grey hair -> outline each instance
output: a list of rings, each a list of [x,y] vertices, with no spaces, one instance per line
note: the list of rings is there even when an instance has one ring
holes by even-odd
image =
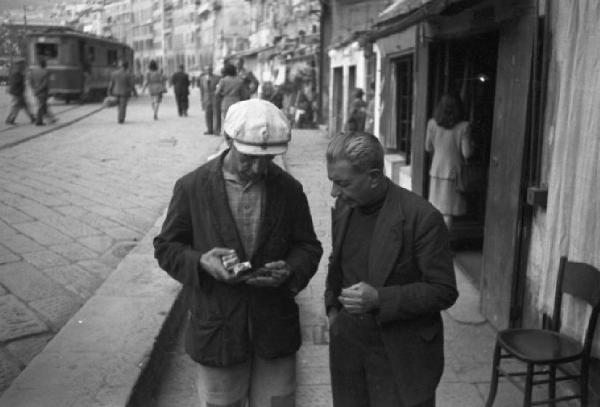
[[[343,134],[333,138],[330,142],[327,148],[326,155],[327,162],[330,163],[340,160],[347,160],[353,167],[356,171],[363,172],[374,169],[383,171],[384,165],[384,150],[378,139],[374,135],[362,132],[355,132],[347,134]]]

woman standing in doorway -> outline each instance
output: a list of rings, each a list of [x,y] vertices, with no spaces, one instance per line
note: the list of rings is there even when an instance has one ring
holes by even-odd
[[[158,67],[156,61],[151,60],[149,64],[149,70],[146,75],[145,82],[142,90],[142,94],[147,87],[151,96],[153,113],[154,113],[154,120],[158,120],[158,111],[160,104],[162,100],[162,95],[164,91],[164,79],[162,73],[158,72]]]
[[[470,123],[463,120],[463,113],[462,102],[457,96],[446,94],[441,97],[434,111],[434,117],[430,119],[427,126],[426,141],[426,151],[433,154],[430,172],[429,200],[443,215],[446,224],[450,230],[454,217],[466,214],[466,200],[456,189],[456,179],[460,171],[461,163],[472,155],[472,149],[470,135]]]

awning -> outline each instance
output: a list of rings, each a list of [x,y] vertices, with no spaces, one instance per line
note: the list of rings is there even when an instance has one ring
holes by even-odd
[[[232,58],[239,57],[248,57],[265,52],[274,48],[275,47],[271,45],[267,45],[269,46],[266,46],[254,48],[244,50],[233,53],[228,56],[229,58],[234,57]]]
[[[408,14],[413,11],[425,5],[434,1],[435,0],[395,0],[393,3],[379,13],[376,22],[378,24],[402,15]]]
[[[436,15],[439,15],[451,6],[458,3],[463,3],[470,6],[479,3],[484,0],[396,0],[380,13],[374,28],[369,34],[369,39],[374,40],[398,32]]]

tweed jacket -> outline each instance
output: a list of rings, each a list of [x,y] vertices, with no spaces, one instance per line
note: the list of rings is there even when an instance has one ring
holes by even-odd
[[[30,72],[29,79],[33,94],[37,96],[47,96],[49,91],[50,72],[47,69],[40,66],[35,66],[37,67],[32,68]]]
[[[215,102],[215,93],[217,84],[220,78],[216,75],[207,73],[200,77],[200,86],[201,100],[204,107],[208,106],[212,106]]]
[[[115,96],[122,96],[129,97],[133,91],[134,88],[133,77],[128,71],[122,68],[117,69],[119,70],[114,71],[111,75],[108,90],[108,94]]]
[[[440,213],[424,199],[414,193],[400,187],[388,180],[389,188],[375,226],[368,261],[368,280],[379,292],[380,306],[375,313],[376,320],[381,329],[382,338],[387,355],[392,364],[399,394],[407,406],[417,404],[433,396],[442,374],[444,362],[443,349],[443,329],[440,311],[451,306],[458,296],[447,230]],[[338,300],[342,287],[341,251],[351,209],[339,203],[332,212],[333,244],[326,283],[325,300],[326,308],[334,307],[342,309]],[[331,328],[333,336],[336,327],[335,320]]]
[[[175,184],[174,191],[161,232],[154,240],[155,256],[161,268],[183,284],[183,292],[189,311],[190,322],[186,334],[186,349],[193,360],[208,366],[228,366],[248,360],[253,353],[265,358],[277,358],[297,352],[301,342],[298,307],[293,297],[305,287],[316,271],[322,252],[321,244],[316,237],[306,197],[300,183],[273,163],[269,165],[265,181],[266,201],[255,251],[251,259],[246,256],[229,207],[222,171],[223,154],[181,178]],[[253,266],[259,267],[270,261],[285,260],[291,268],[292,275],[282,286],[275,288],[254,287],[243,283],[229,284],[217,281],[199,266],[200,256],[215,247],[235,249],[241,261],[250,260]]]

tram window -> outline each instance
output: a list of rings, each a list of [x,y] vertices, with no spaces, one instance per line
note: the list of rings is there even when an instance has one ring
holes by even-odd
[[[95,61],[95,48],[91,46],[89,47],[88,48],[88,60],[91,64],[92,63]]]
[[[36,45],[36,53],[38,56],[42,56],[46,58],[47,59],[57,59],[58,57],[58,44],[46,43],[39,43],[37,44]]]
[[[117,50],[107,50],[107,64],[110,66],[116,66],[118,61],[118,55]]]

